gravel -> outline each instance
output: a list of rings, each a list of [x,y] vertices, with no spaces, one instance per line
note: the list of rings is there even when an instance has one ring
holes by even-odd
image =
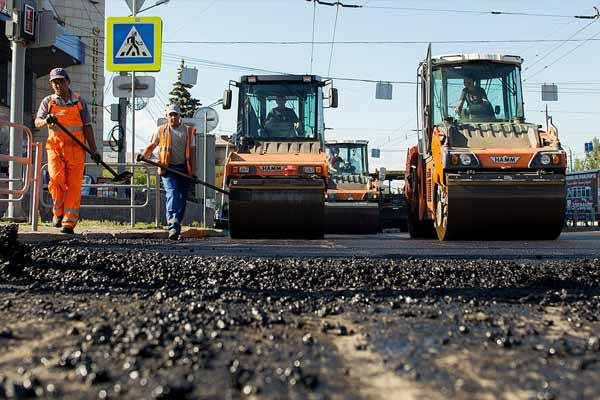
[[[30,246],[18,243],[16,226],[4,226],[0,228],[0,370],[0,398],[143,398],[166,399],[205,398],[315,399],[338,398],[392,398],[394,393],[379,387],[368,370],[377,377],[405,382],[424,398],[460,398],[501,397],[512,394],[514,398],[593,398],[600,388],[600,260],[552,261],[527,264],[495,260],[339,259],[313,259],[177,256],[130,251],[98,251],[67,245]],[[347,340],[355,340],[349,350],[342,351]]]

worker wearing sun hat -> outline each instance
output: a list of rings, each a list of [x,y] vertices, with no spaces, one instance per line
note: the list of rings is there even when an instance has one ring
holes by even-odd
[[[101,158],[96,149],[92,124],[86,101],[70,89],[70,79],[67,71],[62,68],[55,68],[50,71],[49,80],[55,94],[45,97],[42,101],[38,110],[35,121],[36,128],[48,128],[48,138],[46,146],[50,179],[48,188],[53,200],[53,225],[58,228],[64,233],[72,234],[79,218],[82,182],[85,165],[85,150],[59,128],[54,125],[58,121],[64,126],[76,137],[82,142],[87,144],[94,154],[92,158],[96,163],[100,163]]]

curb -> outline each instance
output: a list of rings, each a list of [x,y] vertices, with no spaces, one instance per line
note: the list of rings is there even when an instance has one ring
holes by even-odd
[[[50,232],[26,232],[20,231],[18,234],[19,241],[26,243],[60,242],[77,238],[81,238],[91,240],[131,239],[161,239],[168,240],[168,231],[164,230],[128,231],[91,231],[87,229],[83,229],[81,233],[76,233],[72,235]],[[190,228],[183,230],[181,236],[186,239],[201,239],[211,237],[221,237],[226,236],[225,232],[221,230],[209,229]]]

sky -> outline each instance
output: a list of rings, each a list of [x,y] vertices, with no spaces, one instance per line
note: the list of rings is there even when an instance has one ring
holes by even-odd
[[[160,73],[148,73],[156,78],[157,96],[149,100],[145,109],[136,112],[136,150],[146,145],[168,100],[168,94],[177,78],[177,68],[183,58],[189,67],[198,68],[198,83],[189,91],[206,106],[220,99],[230,80],[238,80],[241,75],[261,74],[245,68],[299,74],[311,73],[332,78],[339,93],[339,108],[325,110],[326,140],[367,139],[370,147],[381,149],[381,158],[369,158],[370,171],[382,166],[389,170],[404,170],[407,148],[416,144],[416,69],[426,55],[427,45],[431,41],[433,54],[470,53],[496,53],[518,55],[524,58],[523,68],[525,112],[527,122],[545,125],[544,109],[547,105],[559,130],[559,138],[567,151],[571,150],[574,158],[584,158],[584,143],[600,135],[596,118],[600,111],[600,79],[597,70],[600,59],[600,19],[576,19],[574,15],[595,15],[594,2],[578,0],[493,1],[389,0],[343,0],[343,4],[363,6],[359,8],[333,7],[302,0],[170,0],[170,2],[142,12],[139,16],[160,16],[163,21],[163,59]],[[219,124],[214,134],[232,134],[236,123],[236,102],[230,111],[214,106],[219,115]],[[393,84],[393,100],[375,99],[376,83],[344,79],[399,82]],[[106,16],[128,16],[130,11],[124,0],[106,0]],[[557,102],[541,102],[542,83],[557,83],[559,93]],[[250,44],[222,43],[239,41],[301,41],[305,44]],[[106,88],[105,107],[118,101],[111,96],[112,88]],[[115,124],[105,112],[104,129],[107,133]],[[142,8],[153,5],[156,0],[146,0]],[[105,71],[107,85],[114,73]],[[401,43],[346,43],[342,42],[405,42]],[[328,42],[312,46],[314,20],[314,42]],[[490,11],[502,11],[502,15],[493,15]]]

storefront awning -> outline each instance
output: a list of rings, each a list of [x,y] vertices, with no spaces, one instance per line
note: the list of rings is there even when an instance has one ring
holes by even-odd
[[[40,77],[48,74],[51,69],[58,67],[68,67],[74,65],[83,64],[85,61],[85,44],[76,36],[58,24],[57,29],[57,37],[53,46],[40,48],[31,48],[27,50],[27,59],[28,67]]]
[[[59,67],[68,67],[74,65],[83,64],[85,61],[85,44],[76,36],[58,24],[57,29],[57,36],[54,45],[49,47],[37,48],[28,48],[26,51],[26,65],[27,69],[33,72],[39,77],[47,75],[52,68]],[[11,43],[5,36],[0,34],[0,58],[10,60],[11,54]],[[4,32],[5,28],[5,22],[0,20],[0,32]]]

